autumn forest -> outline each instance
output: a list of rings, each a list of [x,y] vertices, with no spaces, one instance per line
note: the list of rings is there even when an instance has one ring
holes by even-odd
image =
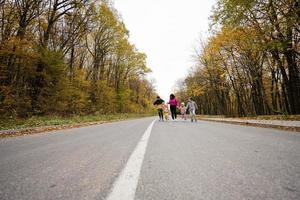
[[[151,70],[146,63],[146,54],[138,50],[129,40],[129,33],[118,12],[110,1],[68,0],[0,0],[0,117],[25,118],[37,115],[77,115],[127,113],[148,113],[153,111],[152,102],[157,94],[153,82],[146,77]],[[212,11],[209,37],[198,42],[193,58],[196,64],[186,77],[178,83],[176,95],[179,99],[185,100],[189,97],[193,97],[199,106],[198,114],[236,116],[274,115],[279,114],[300,114],[300,9],[299,1],[293,0],[218,0]]]
[[[211,35],[207,41],[202,41],[198,44],[194,58],[196,65],[186,78],[178,84],[178,95],[184,99],[192,95],[200,106],[200,113],[214,115],[239,116],[276,115],[300,114],[300,8],[299,1],[293,0],[219,0],[213,10],[211,18]]]
[[[129,33],[114,7],[109,2],[103,1],[75,0],[0,0],[0,113],[2,117],[8,116],[17,117],[29,117],[33,115],[39,115],[56,114],[60,115],[79,114],[135,113],[149,112],[153,109],[149,103],[155,93],[153,84],[144,77],[151,71],[146,65],[146,55],[138,51],[136,47],[129,42]]]

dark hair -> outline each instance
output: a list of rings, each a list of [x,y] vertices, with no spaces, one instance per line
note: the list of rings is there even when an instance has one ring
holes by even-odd
[[[170,94],[170,99],[174,99],[175,97],[175,95],[174,94]]]

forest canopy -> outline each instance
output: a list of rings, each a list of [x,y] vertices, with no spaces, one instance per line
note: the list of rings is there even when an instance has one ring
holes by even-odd
[[[129,42],[129,32],[119,15],[109,1],[69,0],[0,0],[0,117],[28,117],[34,115],[40,115],[57,114],[61,115],[78,114],[102,114],[115,113],[146,112],[152,109],[150,102],[155,94],[154,85],[144,76],[152,70],[146,65],[146,55],[138,51],[136,47]]]
[[[177,93],[183,100],[190,96],[193,97],[200,106],[199,113],[204,114],[235,116],[264,115],[275,114],[300,114],[300,47],[299,43],[300,37],[300,9],[299,2],[294,0],[283,0],[279,1],[269,0],[218,0],[211,17],[211,35],[208,40],[197,45],[198,51],[194,56],[196,61],[193,69],[185,79],[179,83],[180,87]]]

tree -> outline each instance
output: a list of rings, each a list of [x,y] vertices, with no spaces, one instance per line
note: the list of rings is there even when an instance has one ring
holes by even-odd
[[[129,41],[129,33],[114,7],[107,1],[70,0],[42,0],[38,1],[26,0],[8,0],[0,2],[0,113],[2,117],[8,116],[23,117],[34,115],[61,114],[65,115],[72,114],[82,114],[126,112],[147,112],[152,108],[148,100],[153,97],[155,91],[152,83],[145,78],[145,74],[149,73],[150,69],[146,65],[146,55],[140,52]]]
[[[281,1],[266,0],[241,0],[237,1],[231,0],[226,0],[224,1],[219,1],[213,17],[215,22],[228,27],[238,26],[245,27],[257,30],[260,36],[262,45],[264,45],[266,50],[273,58],[276,62],[283,78],[284,89],[286,90],[288,101],[288,112],[295,114],[300,114],[300,80],[299,59],[299,41],[300,37],[299,30],[299,3],[296,1],[285,0]]]

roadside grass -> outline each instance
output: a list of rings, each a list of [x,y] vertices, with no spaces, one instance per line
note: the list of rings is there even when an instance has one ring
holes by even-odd
[[[199,115],[199,118],[231,118],[236,119],[253,120],[285,120],[300,121],[300,115],[264,115],[256,116],[238,117],[229,117],[222,115]]]
[[[95,122],[106,122],[122,120],[129,119],[144,117],[153,116],[153,114],[111,114],[107,115],[97,115],[77,116],[79,115],[67,117],[57,116],[36,116],[26,119],[0,119],[0,130],[14,130],[27,128],[31,128],[49,126],[55,126],[72,125],[88,123]]]

